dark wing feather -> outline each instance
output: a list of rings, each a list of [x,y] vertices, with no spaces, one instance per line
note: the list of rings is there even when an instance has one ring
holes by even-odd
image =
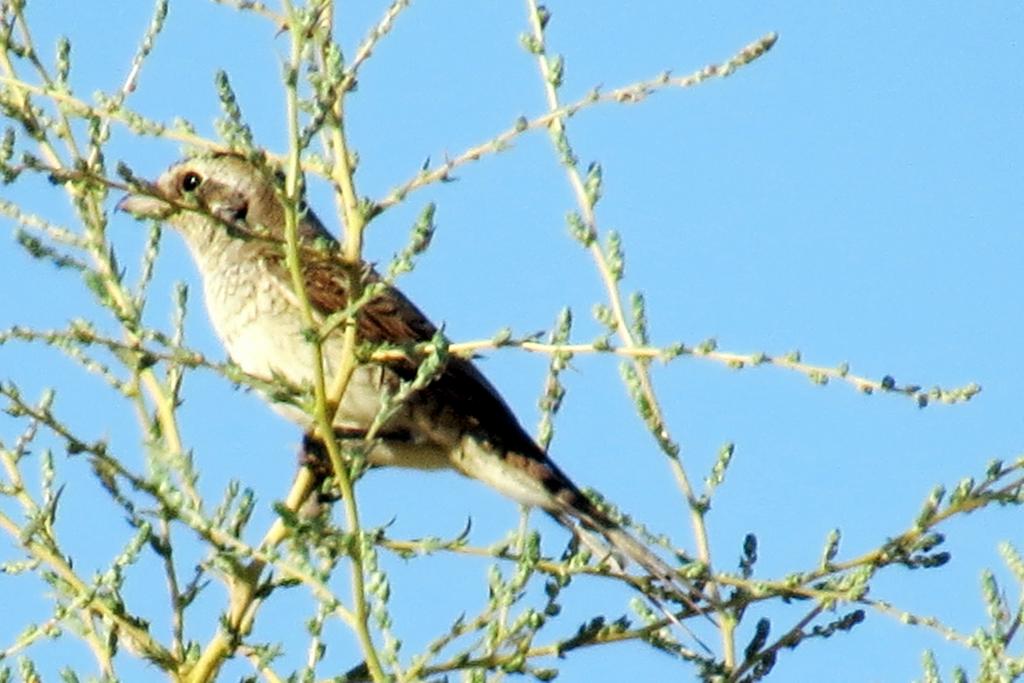
[[[529,458],[548,462],[546,457],[520,424],[512,411],[498,392],[470,360],[452,356],[441,374],[426,389],[436,401],[467,421],[467,429],[477,432],[501,450],[520,453]],[[357,315],[358,335],[361,341],[407,345],[428,342],[436,335],[437,328],[405,295],[395,288],[389,286],[383,293],[366,303]],[[348,303],[348,273],[333,254],[314,254],[304,259],[304,272],[307,295],[314,308],[323,315],[343,309]],[[410,380],[415,376],[418,364],[414,358],[388,362],[388,366],[404,379]],[[380,278],[374,271],[367,269],[362,275],[366,283],[379,282]]]

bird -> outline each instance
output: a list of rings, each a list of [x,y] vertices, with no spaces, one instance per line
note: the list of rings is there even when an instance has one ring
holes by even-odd
[[[138,218],[165,222],[181,234],[201,274],[208,316],[230,359],[247,374],[266,382],[285,380],[294,387],[311,387],[315,374],[305,318],[285,258],[285,210],[280,173],[231,151],[198,153],[174,164],[153,182],[141,182],[116,207]],[[423,470],[450,469],[483,483],[518,503],[541,509],[586,542],[590,534],[598,534],[610,548],[603,555],[634,562],[665,586],[680,586],[678,572],[589,499],[522,426],[507,403],[472,360],[452,353],[432,379],[406,397],[377,430],[365,456],[370,467],[393,466]],[[341,246],[312,210],[303,204],[299,208],[297,248],[305,293],[317,324],[351,304],[352,267],[341,258]],[[361,263],[359,277],[377,289],[354,315],[359,340],[405,347],[433,340],[439,329],[398,288],[386,282],[369,264]],[[385,396],[417,378],[418,360],[405,356],[399,359],[359,361],[340,403],[333,426],[340,438],[365,435],[373,424]],[[321,341],[325,377],[332,377],[342,360],[342,332],[336,328]],[[297,405],[277,401],[273,407],[312,434],[314,419]],[[684,588],[680,600],[694,610],[694,588]]]

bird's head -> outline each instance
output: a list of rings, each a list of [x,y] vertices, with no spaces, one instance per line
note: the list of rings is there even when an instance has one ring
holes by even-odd
[[[280,242],[284,240],[285,212],[279,192],[281,177],[266,168],[261,168],[240,156],[229,153],[213,153],[187,158],[173,165],[154,182],[145,185],[119,202],[117,208],[138,217],[165,221],[180,231],[191,246],[218,241],[216,237],[256,238]],[[300,217],[299,232],[303,239],[332,238],[313,213],[307,211]]]

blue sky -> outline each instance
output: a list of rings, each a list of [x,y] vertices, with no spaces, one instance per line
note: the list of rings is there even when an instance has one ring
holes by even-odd
[[[846,360],[861,375],[950,388],[977,381],[985,390],[967,405],[918,407],[902,396],[862,396],[847,385],[814,386],[801,375],[767,367],[739,372],[690,356],[654,370],[655,383],[692,477],[701,480],[723,442],[736,443],[736,458],[709,514],[713,552],[722,570],[732,570],[745,533],[760,538],[759,575],[773,578],[815,565],[829,529],[843,529],[842,558],[855,557],[909,526],[932,486],[982,474],[990,458],[1013,459],[1021,450],[1020,269],[1024,207],[1024,75],[1019,34],[1024,8],[1017,3],[716,3],[706,8],[676,2],[623,3],[553,3],[548,48],[566,57],[565,99],[576,99],[598,84],[610,89],[670,69],[679,76],[726,57],[771,30],[781,37],[770,54],[729,78],[684,91],[662,91],[639,105],[598,107],[573,117],[568,128],[578,156],[605,169],[599,225],[622,233],[627,261],[625,289],[644,291],[655,344],[716,338],[723,350],[779,354],[799,348],[807,362],[830,366]],[[438,202],[436,242],[402,286],[456,340],[484,339],[506,325],[521,334],[549,328],[563,305],[575,310],[578,341],[590,341],[599,329],[588,313],[604,293],[590,258],[567,234],[564,218],[574,199],[545,134],[532,134],[504,153],[459,170],[457,182],[421,191],[373,223],[367,235],[367,258],[386,263],[426,201]],[[360,156],[359,190],[376,198],[414,175],[425,158],[436,161],[487,140],[521,116],[544,112],[543,90],[534,62],[517,44],[528,25],[522,3],[416,2],[365,66],[349,105],[349,134]],[[129,106],[154,119],[187,118],[210,137],[218,110],[212,74],[226,69],[260,144],[281,152],[285,138],[279,65],[289,46],[265,22],[210,3],[179,0]],[[578,357],[565,378],[568,391],[551,454],[580,483],[595,487],[645,523],[692,549],[688,518],[662,458],[632,410],[611,357]],[[213,500],[232,477],[256,489],[263,523],[293,468],[299,432],[260,403],[209,372],[189,376],[180,419]],[[883,571],[871,594],[969,633],[986,621],[978,577],[986,566],[1006,580],[1011,605],[1019,596],[995,549],[1002,540],[1024,547],[1018,509],[985,510],[946,529],[953,560],[939,571]],[[395,536],[455,535],[472,516],[474,543],[492,543],[517,522],[517,508],[481,486],[452,476],[380,471],[359,484],[367,525],[387,523]],[[851,634],[782,654],[776,680],[887,681],[920,678],[920,652],[934,647],[945,670],[972,657],[931,633],[873,613]],[[117,87],[148,19],[148,3],[36,3],[28,5],[40,47],[64,33],[74,41],[72,85],[80,96]],[[29,396],[57,383],[59,407],[71,424],[141,459],[138,430],[100,383],[54,352],[10,345],[0,348],[0,378],[18,381]],[[437,557],[408,564],[389,556],[397,623],[409,653],[486,598],[485,563]],[[0,304],[0,328],[17,323],[59,328],[71,317],[94,316],[113,329],[75,278],[32,261],[10,241],[0,252],[0,291],[15,293]],[[113,510],[97,510],[85,463],[61,459],[67,509],[62,530],[86,563],[101,562],[128,537]],[[168,232],[156,271],[148,319],[166,328],[174,281],[192,287],[187,342],[216,359],[222,354],[203,312],[198,278],[180,241]],[[678,663],[630,645],[581,653],[560,664],[564,680],[654,680],[680,672]],[[535,427],[547,358],[502,350],[480,362],[528,427]],[[182,154],[175,143],[139,138],[116,126],[107,155],[153,177]],[[580,588],[553,634],[571,631],[594,604],[619,615],[629,596],[595,583]],[[350,52],[386,7],[379,2],[341,3],[337,31]],[[57,221],[71,220],[66,201],[42,182],[26,182],[1,190]],[[131,272],[144,239],[144,227],[120,214],[111,218],[109,235]],[[19,594],[2,589],[23,621],[45,617],[40,587],[21,577]],[[286,607],[271,604],[257,628],[263,637],[295,643]],[[329,657],[341,668],[358,658],[351,635],[336,629]],[[548,553],[561,550],[566,533],[536,514]],[[339,229],[324,187],[312,187],[312,205],[333,229]],[[53,661],[88,661],[83,652],[65,643],[54,651]],[[769,609],[779,633],[799,611]],[[13,439],[17,426],[0,421],[0,439]],[[215,614],[222,595],[214,588],[205,607]]]

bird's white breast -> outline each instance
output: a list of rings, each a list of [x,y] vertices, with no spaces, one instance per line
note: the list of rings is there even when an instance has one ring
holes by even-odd
[[[206,270],[204,281],[205,298],[211,322],[232,360],[248,374],[270,382],[280,377],[296,387],[310,389],[315,379],[315,349],[305,333],[306,326],[295,294],[280,272],[271,272],[263,259],[220,259]],[[341,404],[339,425],[363,430],[370,425],[380,407],[380,395],[386,381],[385,372],[378,366],[360,366],[354,374]],[[325,379],[329,385],[339,362],[341,351],[340,337],[332,337],[322,344]],[[311,417],[294,407],[279,404],[274,407],[287,417],[307,427],[311,421]]]

